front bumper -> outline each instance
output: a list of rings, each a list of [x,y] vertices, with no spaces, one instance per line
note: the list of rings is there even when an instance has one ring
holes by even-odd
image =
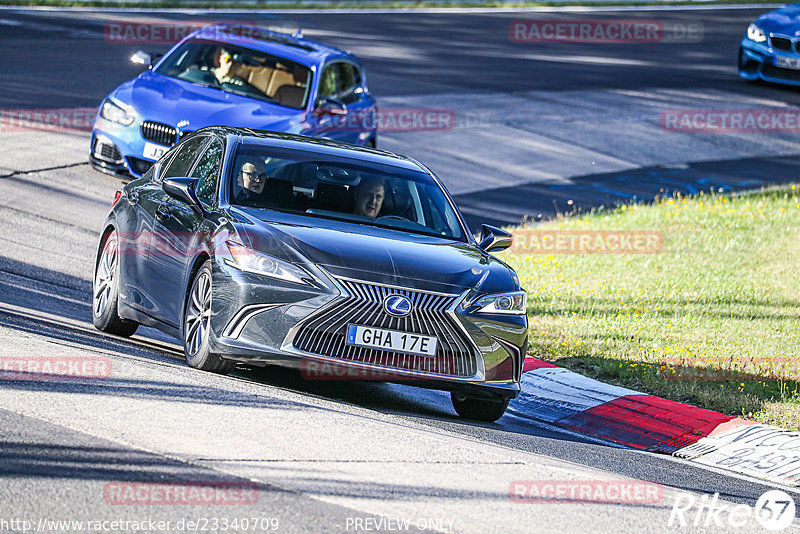
[[[164,152],[176,143],[179,138],[191,132],[183,132],[169,125],[147,121],[143,123],[138,120],[128,127],[104,119],[98,115],[93,126],[90,149],[90,162],[94,168],[106,173],[121,176],[141,177],[157,161],[151,157],[145,156],[147,146],[156,147]],[[159,129],[146,128],[154,138],[146,139],[143,134],[143,129],[148,125],[157,125]]]
[[[741,41],[739,53],[738,68],[740,77],[749,81],[762,80],[768,82],[800,86],[800,69],[783,68],[776,65],[778,58],[788,58],[800,60],[800,53],[793,51],[784,51],[775,49],[768,45],[772,38],[763,43],[756,43],[746,38]],[[795,47],[800,46],[800,43],[794,43]]]
[[[527,342],[527,320],[525,316],[504,316],[466,313],[458,307],[465,295],[445,295],[417,289],[386,286],[372,282],[336,278],[321,269],[313,273],[322,283],[315,289],[242,272],[219,259],[215,262],[211,350],[224,358],[253,365],[275,364],[299,369],[304,378],[311,380],[377,380],[459,392],[476,397],[515,397],[518,393]],[[439,341],[436,357],[425,357],[375,349],[363,349],[347,344],[345,338],[348,323],[435,336]],[[395,318],[381,311],[383,297],[396,292],[409,296],[416,306],[408,318]]]

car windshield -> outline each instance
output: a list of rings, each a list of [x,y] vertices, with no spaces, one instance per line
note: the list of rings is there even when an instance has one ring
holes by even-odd
[[[300,151],[278,149],[271,147],[242,145],[238,148],[229,178],[229,192],[231,204],[263,209],[269,209],[401,230],[421,234],[464,240],[465,234],[454,209],[441,187],[427,174],[423,172]]]
[[[295,109],[301,109],[305,107],[308,98],[311,76],[310,69],[304,65],[276,56],[231,44],[195,39],[185,43],[164,59],[155,71],[156,73],[229,92],[262,100]]]

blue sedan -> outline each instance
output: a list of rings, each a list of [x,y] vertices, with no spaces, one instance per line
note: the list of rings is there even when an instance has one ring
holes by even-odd
[[[371,147],[376,145],[376,106],[367,88],[364,70],[359,60],[351,54],[301,37],[240,25],[216,25],[199,29],[182,40],[158,61],[141,51],[131,58],[149,69],[115,89],[101,104],[93,127],[90,150],[90,161],[95,168],[110,174],[141,176],[172,146],[189,133],[206,126],[223,125],[301,134]]]
[[[739,73],[742,78],[749,80],[758,80],[793,85],[800,85],[800,3],[784,7],[761,16],[754,23],[750,24],[741,43],[739,54]]]

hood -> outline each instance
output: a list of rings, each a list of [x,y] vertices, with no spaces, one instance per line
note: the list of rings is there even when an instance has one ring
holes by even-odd
[[[245,229],[252,247],[274,255],[278,249],[283,249],[283,257],[297,263],[310,262],[321,266],[333,275],[387,284],[448,293],[460,293],[467,289],[480,286],[481,291],[490,292],[510,291],[516,289],[510,270],[506,265],[471,244],[395,230],[337,221],[313,219],[314,225],[259,220],[259,215],[275,213],[258,210],[243,210],[255,219]]]
[[[192,131],[208,126],[234,126],[290,132],[299,125],[305,111],[291,109],[266,102],[168,77],[148,71],[116,88],[113,97],[117,100],[132,107],[142,120],[151,120],[167,124],[176,127],[180,124],[181,131]]]
[[[761,29],[768,33],[776,33],[791,36],[800,36],[795,32],[800,32],[800,4],[793,4],[761,16],[756,23]]]

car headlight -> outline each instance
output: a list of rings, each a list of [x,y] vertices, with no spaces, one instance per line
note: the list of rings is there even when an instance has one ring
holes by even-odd
[[[313,286],[313,277],[306,271],[290,263],[233,242],[226,242],[233,259],[225,258],[227,264],[243,271],[303,285]]]
[[[478,307],[477,313],[489,313],[512,314],[521,315],[526,313],[526,292],[522,290],[508,293],[488,295],[480,298],[473,303]]]
[[[126,126],[130,125],[134,122],[135,117],[127,112],[121,107],[107,99],[103,103],[100,114],[106,120]]]
[[[755,42],[760,43],[766,41],[767,38],[765,32],[755,24],[750,24],[747,30],[747,38]]]

